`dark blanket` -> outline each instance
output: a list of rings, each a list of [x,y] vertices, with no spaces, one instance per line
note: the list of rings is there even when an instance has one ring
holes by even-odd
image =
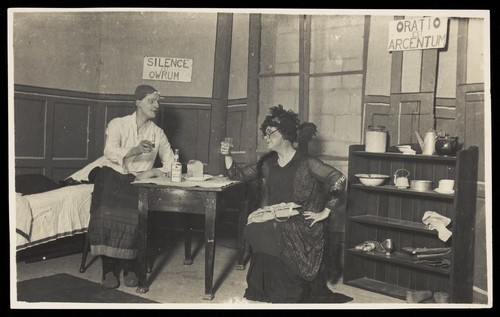
[[[43,175],[39,174],[24,174],[20,175],[15,175],[15,188],[16,192],[25,195],[35,194],[44,192],[56,189],[61,188],[61,186],[49,178]]]
[[[138,224],[138,190],[130,184],[136,177],[132,174],[121,174],[108,167],[102,167],[96,177],[92,197],[91,208],[91,215],[88,232],[92,255],[104,255],[116,258],[128,259],[132,259],[137,257],[138,248],[137,243],[138,234],[137,230]]]

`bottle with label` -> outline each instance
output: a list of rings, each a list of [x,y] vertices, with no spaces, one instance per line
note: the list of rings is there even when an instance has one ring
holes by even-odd
[[[181,178],[182,172],[182,165],[179,161],[179,150],[177,149],[175,149],[174,156],[174,161],[171,166],[171,181],[174,182],[181,182],[182,180],[182,176]]]

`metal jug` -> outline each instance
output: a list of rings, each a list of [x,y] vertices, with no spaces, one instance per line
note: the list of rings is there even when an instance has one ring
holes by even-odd
[[[415,131],[419,144],[422,149],[422,154],[425,155],[434,155],[435,153],[435,144],[437,137],[437,132],[433,129],[429,129],[425,134],[424,139],[421,138],[417,131]]]
[[[404,169],[398,169],[394,174],[394,183],[395,187],[400,188],[408,188],[409,186],[409,182],[408,178],[410,174],[410,173],[408,170]]]

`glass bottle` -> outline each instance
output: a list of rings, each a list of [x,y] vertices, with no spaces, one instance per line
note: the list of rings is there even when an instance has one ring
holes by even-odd
[[[171,181],[174,182],[181,182],[182,180],[182,176],[181,178],[182,172],[182,165],[179,161],[179,150],[177,149],[175,149],[174,156],[174,161],[171,165]]]

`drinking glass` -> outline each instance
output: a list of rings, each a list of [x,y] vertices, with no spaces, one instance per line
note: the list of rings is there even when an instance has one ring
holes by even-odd
[[[153,131],[153,133],[146,137],[144,140],[146,140],[151,143],[152,148],[155,148],[155,134]]]
[[[394,248],[393,243],[391,239],[385,239],[381,244],[383,249],[384,249],[387,256],[390,256]]]
[[[233,138],[231,137],[225,137],[224,140],[224,142],[227,147],[227,153],[222,153],[225,155],[229,155],[232,147],[233,147]]]

